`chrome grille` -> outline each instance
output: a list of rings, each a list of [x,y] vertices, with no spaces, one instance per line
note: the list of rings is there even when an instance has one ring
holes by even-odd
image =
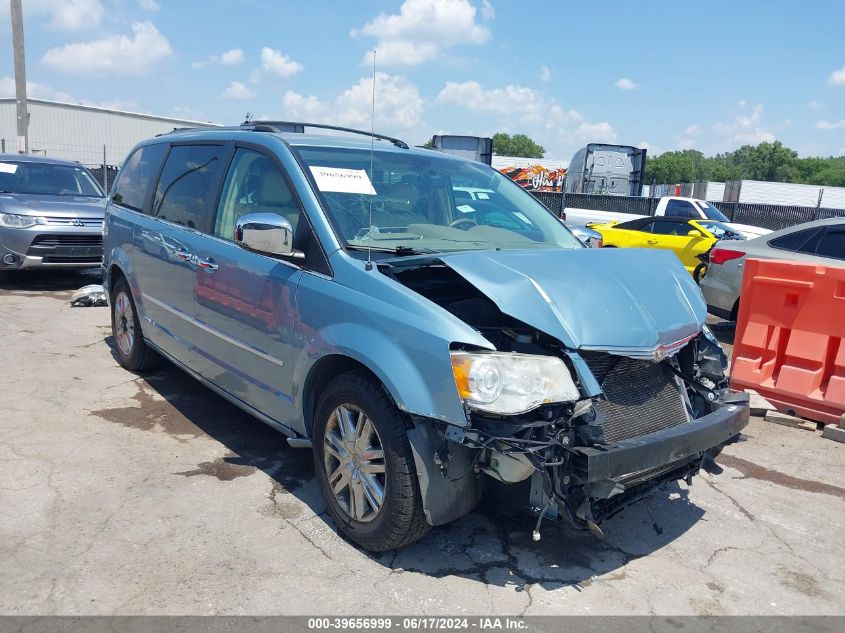
[[[103,225],[103,218],[78,218],[54,216],[42,216],[42,219],[46,225],[55,226],[69,226],[92,227],[101,228]]]
[[[607,399],[596,404],[596,408],[603,418],[602,426],[605,442],[610,443],[651,433],[678,425],[688,420],[685,404],[674,373],[666,363],[657,363],[600,353],[584,354],[585,360],[601,385]]]

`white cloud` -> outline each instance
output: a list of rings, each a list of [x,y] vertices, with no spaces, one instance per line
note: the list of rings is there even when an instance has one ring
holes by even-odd
[[[551,78],[551,74],[550,70],[547,66],[543,65],[540,72],[540,80],[543,82],[548,82]]]
[[[127,75],[145,74],[173,53],[168,39],[158,31],[151,22],[137,22],[132,25],[133,37],[122,35],[115,35],[94,41],[69,44],[47,50],[42,59],[42,63],[58,71],[75,74],[88,75],[122,74]]]
[[[845,85],[845,66],[839,69],[832,72],[828,79],[828,84],[833,85]]]
[[[354,37],[361,36],[376,38],[377,63],[387,65],[417,65],[439,57],[445,50],[460,45],[469,44],[482,45],[490,38],[490,31],[476,21],[477,9],[467,0],[405,0],[401,6],[399,14],[381,14],[359,29],[353,29],[350,34]],[[485,19],[491,19],[495,14],[488,2],[482,9]],[[363,59],[365,64],[372,64],[372,52],[368,52]]]
[[[244,52],[238,48],[231,49],[221,54],[220,59],[220,63],[224,65],[235,65],[241,63],[245,60]]]
[[[140,111],[139,103],[133,99],[112,99],[98,102],[88,99],[81,99],[62,91],[56,90],[51,86],[37,82],[27,81],[27,97],[35,99],[40,99],[64,102],[117,110],[128,110],[136,112]],[[13,77],[5,76],[0,78],[0,98],[15,98],[15,82]]]
[[[262,67],[266,70],[283,77],[287,77],[300,72],[303,68],[302,64],[293,60],[288,56],[277,50],[267,47],[261,49],[261,55]]]
[[[547,146],[547,139],[558,139],[568,144],[574,143],[616,141],[617,135],[610,122],[590,122],[578,111],[565,108],[555,101],[548,99],[531,88],[515,85],[508,85],[503,88],[487,89],[474,80],[461,83],[448,81],[436,98],[437,104],[451,104],[477,114],[491,114],[497,117],[496,130],[507,131],[514,128],[531,133],[538,142]]]
[[[807,107],[812,110],[817,110],[821,108],[821,104],[817,101],[813,100],[807,103]]]
[[[373,82],[371,77],[366,77],[330,100],[322,100],[312,94],[307,96],[288,90],[283,97],[282,103],[285,117],[326,121],[339,125],[369,129],[371,111]],[[403,77],[391,75],[380,72],[376,74],[375,127],[382,130],[410,130],[421,126],[423,111],[423,101],[416,86]]]
[[[831,122],[826,120],[822,120],[818,121],[815,125],[816,128],[822,130],[832,130],[845,129],[845,118],[836,122]]]
[[[496,14],[495,9],[489,0],[482,0],[482,16],[484,20],[490,20],[494,19]]]
[[[246,100],[254,98],[257,94],[252,90],[239,81],[232,81],[223,93],[223,97],[225,98],[241,100]]]
[[[205,60],[191,63],[191,69],[200,69],[210,65],[214,65],[218,64],[225,65],[236,65],[243,62],[245,59],[245,55],[241,49],[231,49],[219,55],[213,55]]]
[[[696,145],[695,139],[683,138],[678,141],[678,147],[685,150],[688,149],[693,149]]]
[[[39,83],[27,80],[26,84],[27,96],[33,98],[52,99],[56,99],[56,92],[49,86]],[[12,98],[16,97],[15,79],[9,76],[0,77],[0,98]]]
[[[700,125],[694,124],[687,127],[683,132],[688,136],[696,136],[700,135],[703,131]]]
[[[49,16],[48,28],[66,31],[73,31],[96,27],[101,23],[104,13],[104,8],[101,0],[28,0],[24,4],[26,13],[38,16]]]
[[[725,144],[731,149],[743,144],[758,144],[762,142],[772,142],[776,139],[774,133],[770,130],[766,129],[762,122],[764,109],[761,104],[754,105],[748,113],[747,104],[744,100],[739,102],[739,106],[743,112],[734,116],[730,121],[716,123],[713,127],[716,133],[724,137]]]
[[[139,6],[144,10],[149,12],[153,12],[158,11],[160,7],[156,0],[138,0]]]
[[[652,155],[658,155],[664,152],[663,148],[650,143],[645,140],[641,140],[637,146],[638,147],[646,150]]]
[[[614,86],[618,89],[628,91],[638,89],[639,85],[630,79],[623,77],[614,82]]]

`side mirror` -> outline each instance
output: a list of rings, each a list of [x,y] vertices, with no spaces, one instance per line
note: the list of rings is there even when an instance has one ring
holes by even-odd
[[[702,233],[699,230],[695,229],[691,229],[687,234],[688,236],[693,237],[702,237]]]
[[[234,234],[234,239],[237,244],[245,249],[268,255],[279,256],[296,256],[297,252],[293,248],[293,230],[289,220],[275,213],[251,213],[243,215],[237,219]]]

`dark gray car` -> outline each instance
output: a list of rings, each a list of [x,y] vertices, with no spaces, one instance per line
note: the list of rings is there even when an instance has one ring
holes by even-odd
[[[0,154],[0,272],[36,268],[74,268],[98,266],[102,259],[102,228],[106,202],[103,190],[88,170],[77,163],[28,155]]]

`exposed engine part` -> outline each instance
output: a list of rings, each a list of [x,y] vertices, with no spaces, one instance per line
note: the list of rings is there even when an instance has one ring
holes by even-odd
[[[488,464],[480,466],[482,471],[500,481],[507,483],[516,483],[529,478],[534,473],[535,468],[524,454],[517,453],[497,452],[490,452]]]

